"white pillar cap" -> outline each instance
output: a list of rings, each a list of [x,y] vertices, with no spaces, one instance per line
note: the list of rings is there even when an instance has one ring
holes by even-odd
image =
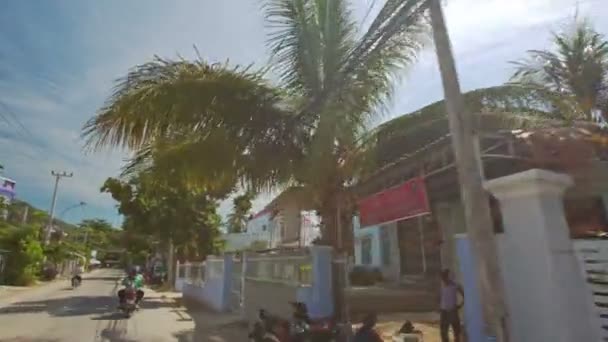
[[[545,194],[562,195],[565,190],[574,184],[572,178],[568,175],[540,169],[533,169],[502,177],[485,182],[484,188],[500,200],[511,198],[529,197],[535,195]]]

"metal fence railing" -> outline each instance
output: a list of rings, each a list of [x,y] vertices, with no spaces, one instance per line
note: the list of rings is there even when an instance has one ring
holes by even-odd
[[[207,270],[207,276],[211,279],[221,278],[223,276],[224,272],[224,259],[222,258],[209,258],[205,261]]]
[[[182,279],[185,283],[193,285],[200,286],[204,283],[205,279],[205,262],[198,262],[192,263],[188,262],[183,264],[179,264],[177,267],[177,278]]]
[[[593,308],[597,315],[598,322],[601,327],[602,337],[605,341],[608,340],[608,330],[604,327],[608,327],[608,240],[573,240],[575,253],[578,259],[582,272],[592,296]]]
[[[246,278],[266,281],[279,282],[294,285],[312,285],[312,259],[309,255],[293,256],[280,256],[266,256],[252,257],[247,259]]]

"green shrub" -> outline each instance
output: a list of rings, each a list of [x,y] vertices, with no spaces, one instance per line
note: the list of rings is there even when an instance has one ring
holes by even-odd
[[[37,274],[39,274],[41,263],[43,259],[43,250],[38,238],[37,229],[30,227],[25,227],[3,226],[0,236],[0,247],[9,251],[5,271],[5,279],[8,284],[17,285],[31,285],[36,279]]]

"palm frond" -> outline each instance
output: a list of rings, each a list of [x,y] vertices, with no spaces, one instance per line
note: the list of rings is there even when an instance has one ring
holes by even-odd
[[[281,92],[267,84],[260,74],[245,68],[232,68],[217,64],[210,65],[202,61],[189,62],[183,60],[173,61],[158,59],[136,68],[118,83],[116,91],[102,110],[86,124],[83,133],[90,148],[97,149],[104,147],[123,147],[136,152],[123,171],[125,176],[153,170],[174,177],[183,177],[208,189],[232,188],[237,180],[250,184],[254,187],[268,187],[279,181],[285,181],[294,160],[300,157],[302,147],[306,140],[306,129],[295,119]]]
[[[167,135],[175,130],[196,132],[202,134],[221,126],[231,126],[236,131],[246,123],[263,121],[282,113],[280,93],[265,82],[261,74],[249,71],[249,68],[229,67],[224,64],[208,64],[203,61],[167,60],[156,57],[153,61],[136,67],[124,78],[118,80],[114,92],[105,105],[94,117],[85,124],[82,134],[88,148],[97,149],[105,147],[119,147],[136,150],[153,141],[155,137]]]
[[[574,25],[559,33],[554,33],[552,39],[555,46],[554,51],[532,50],[528,52],[528,58],[514,62],[516,69],[512,78],[514,82],[542,87],[565,96],[569,102],[573,98],[578,105],[578,112],[584,113],[588,120],[592,120],[592,110],[601,109],[608,116],[608,107],[606,107],[608,95],[608,42],[604,36],[596,31],[587,20],[576,20]]]
[[[320,92],[323,88],[321,71],[319,67],[322,63],[321,34],[316,7],[317,3],[313,0],[273,0],[267,2],[263,5],[267,26],[270,31],[267,43],[273,56],[272,62],[273,68],[279,74],[284,86],[293,93],[311,96]]]

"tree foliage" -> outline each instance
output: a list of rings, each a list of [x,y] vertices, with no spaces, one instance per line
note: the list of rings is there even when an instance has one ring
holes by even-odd
[[[219,234],[220,218],[216,211],[218,205],[216,200],[200,189],[190,187],[178,180],[172,181],[159,180],[149,173],[141,173],[127,180],[122,180],[114,178],[107,179],[101,190],[110,193],[118,203],[118,210],[124,217],[123,228],[125,232],[125,247],[136,255],[143,250],[152,251],[156,244],[164,245],[171,240],[175,245],[179,256],[195,259],[200,258],[217,251],[215,243]]]
[[[209,64],[199,59],[194,61],[158,59],[136,67],[124,78],[118,81],[115,92],[97,115],[86,124],[83,133],[91,148],[125,147],[138,153],[126,171],[154,169],[180,176],[210,191],[233,189],[239,182],[256,191],[293,183],[304,186],[311,193],[323,218],[324,236],[330,244],[336,241],[336,205],[345,201],[344,191],[362,162],[359,157],[365,148],[359,145],[370,123],[380,112],[392,93],[392,87],[400,72],[414,61],[427,36],[426,1],[410,0],[388,0],[377,9],[377,16],[366,22],[356,22],[350,1],[284,0],[265,0],[263,11],[269,30],[268,48],[273,56],[271,67],[279,77],[281,83],[274,87],[265,79],[263,72],[221,64]],[[351,215],[345,210],[345,218]]]
[[[574,114],[581,118],[594,121],[593,110],[599,110],[605,119],[608,118],[608,41],[605,36],[596,31],[588,20],[577,20],[562,32],[553,34],[554,50],[534,50],[528,51],[528,58],[513,63],[517,68],[511,81],[521,84],[546,89],[559,95],[559,100],[563,103],[569,103]]]
[[[31,285],[36,279],[40,270],[43,257],[43,250],[39,240],[38,227],[26,226],[19,227],[3,224],[0,228],[0,249],[8,250],[7,261],[5,268],[4,279],[8,284],[17,285]]]
[[[243,194],[238,196],[233,199],[233,207],[232,211],[228,216],[227,221],[228,231],[231,233],[239,233],[245,231],[247,222],[249,217],[252,206],[252,201],[254,198],[255,194],[251,192],[247,192]]]

